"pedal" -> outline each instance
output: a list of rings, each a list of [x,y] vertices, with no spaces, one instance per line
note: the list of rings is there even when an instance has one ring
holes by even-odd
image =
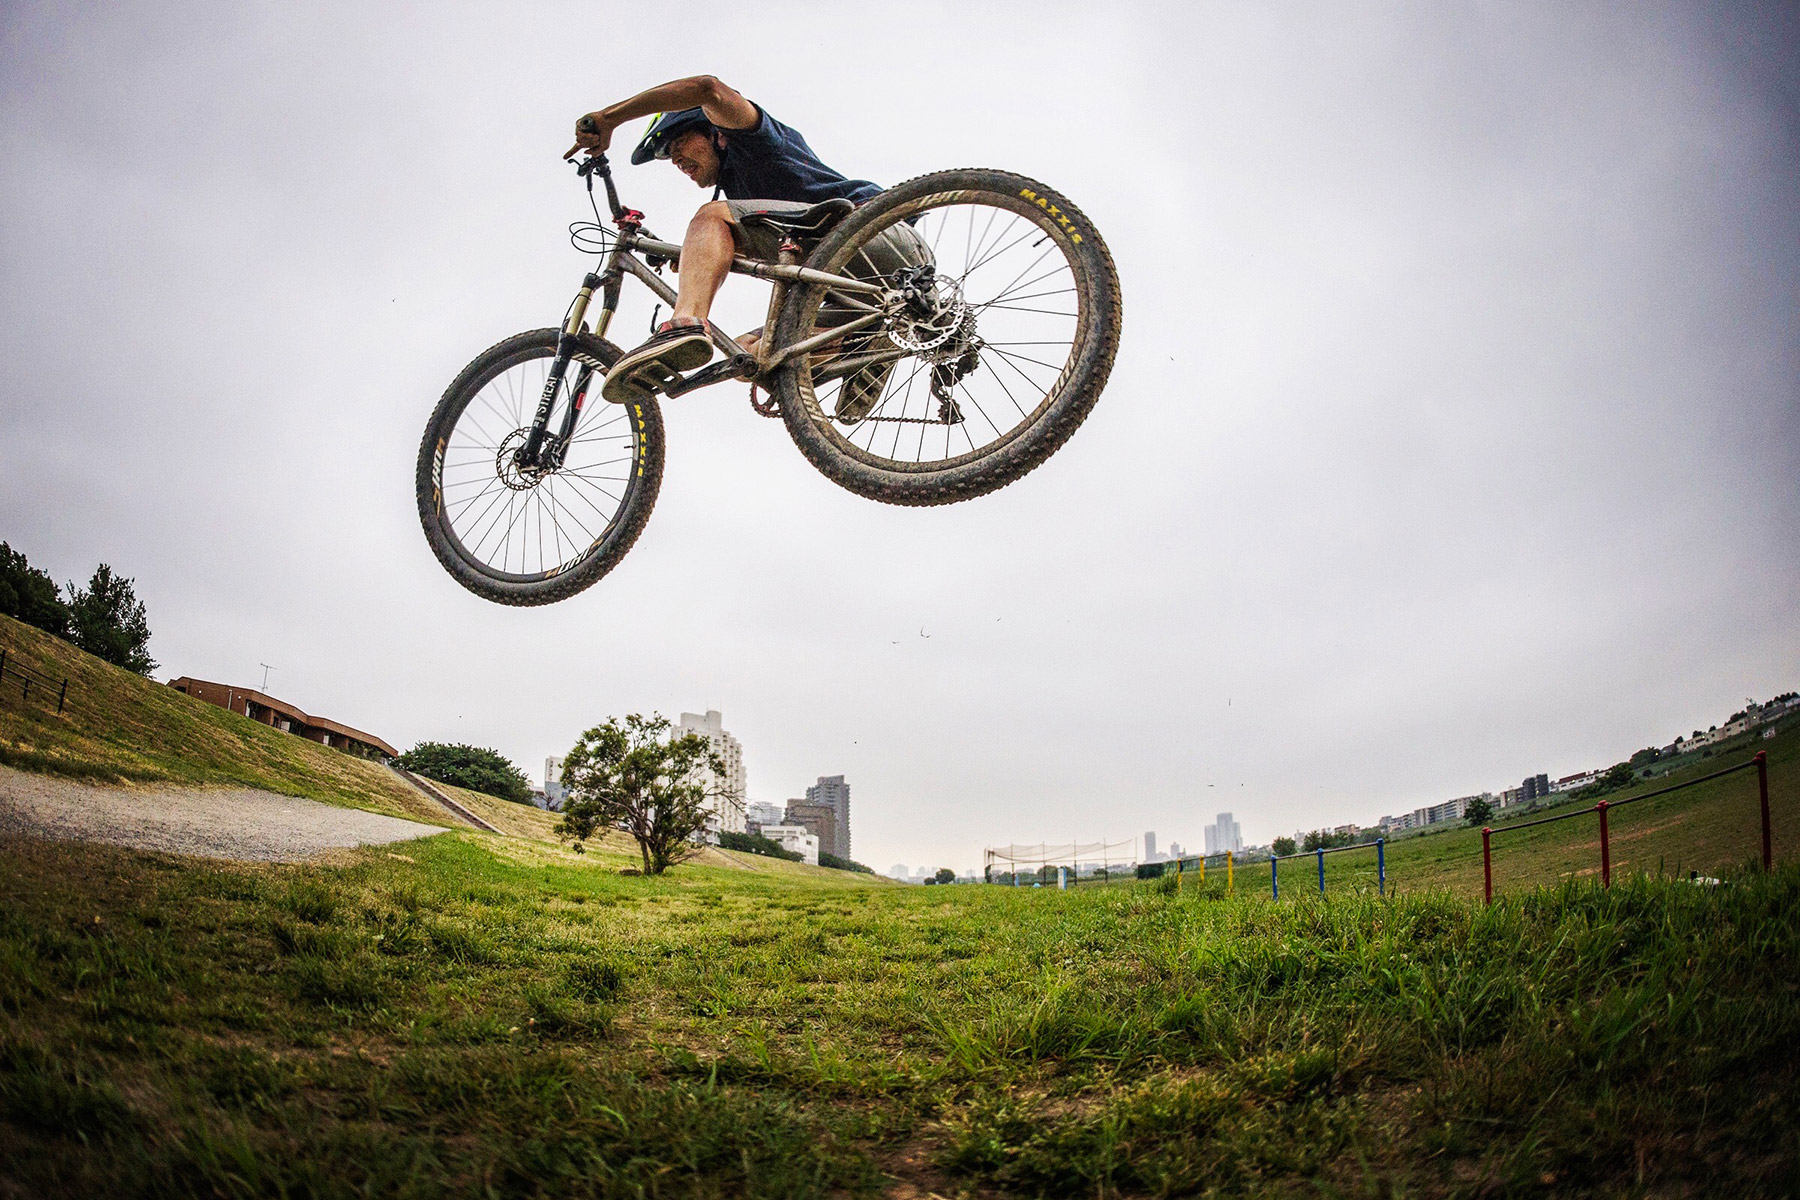
[[[749,355],[733,355],[701,368],[684,377],[677,376],[662,388],[665,395],[672,397],[726,380],[745,378],[745,370],[754,363]]]

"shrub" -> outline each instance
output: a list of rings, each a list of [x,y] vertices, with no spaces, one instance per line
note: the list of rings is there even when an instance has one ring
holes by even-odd
[[[494,750],[462,744],[420,742],[395,760],[403,767],[432,779],[517,803],[530,804],[532,793],[529,780],[517,766]]]

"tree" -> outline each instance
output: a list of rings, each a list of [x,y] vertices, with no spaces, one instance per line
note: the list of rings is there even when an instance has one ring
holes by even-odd
[[[495,750],[463,744],[451,744],[427,741],[418,743],[395,760],[399,765],[422,776],[517,803],[532,803],[532,790],[529,780],[519,768]]]
[[[48,574],[31,567],[23,554],[15,551],[6,543],[0,541],[0,613],[9,616],[59,637],[68,637],[69,612],[57,586]]]
[[[933,877],[938,884],[952,884],[955,880],[955,874],[953,870],[949,868],[939,868]]]
[[[1481,826],[1491,819],[1494,810],[1490,801],[1485,796],[1474,799],[1470,802],[1465,811],[1465,819],[1472,828]]]
[[[1630,785],[1633,780],[1634,772],[1632,765],[1628,761],[1612,765],[1597,781],[1573,792],[1573,799],[1589,799],[1610,793]]]
[[[142,675],[147,675],[159,665],[147,653],[147,643],[150,637],[144,604],[135,597],[132,579],[115,575],[107,564],[102,563],[96,569],[85,590],[69,585],[69,640],[82,649],[106,661]]]
[[[826,868],[873,874],[872,869],[860,863],[822,851],[819,856],[819,865]]]
[[[555,832],[582,850],[582,843],[603,828],[622,828],[637,841],[646,875],[659,875],[697,850],[696,837],[707,826],[709,789],[701,780],[704,769],[715,779],[723,777],[726,765],[704,737],[692,733],[670,738],[671,724],[664,716],[632,714],[586,731],[565,759],[562,778],[569,795]]]
[[[1295,840],[1289,837],[1277,837],[1272,841],[1271,848],[1272,854],[1279,857],[1293,854],[1297,852]]]

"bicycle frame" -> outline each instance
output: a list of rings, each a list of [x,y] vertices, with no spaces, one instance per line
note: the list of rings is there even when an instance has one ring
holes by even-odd
[[[664,385],[661,390],[670,397],[730,378],[762,381],[789,362],[884,321],[888,311],[879,302],[889,290],[877,284],[799,266],[799,246],[788,237],[775,263],[735,255],[729,272],[772,281],[773,285],[763,331],[754,354],[709,320],[706,334],[725,358]],[[580,335],[589,331],[586,317],[597,292],[602,302],[591,329],[593,335],[604,338],[617,311],[625,275],[634,276],[664,303],[674,307],[678,294],[657,273],[663,264],[679,265],[682,246],[655,238],[643,225],[644,214],[621,205],[606,157],[598,154],[577,165],[591,193],[595,174],[602,179],[617,233],[600,272],[588,272],[570,308],[529,435],[518,454],[521,467],[552,468],[560,464],[597,364],[584,362],[558,432],[546,447],[547,424]],[[833,303],[858,315],[823,332],[786,346],[774,346],[774,329],[789,288],[796,283],[825,286]],[[819,379],[836,378],[886,360],[904,357],[906,351],[892,350],[839,360]],[[552,461],[543,461],[547,449]]]

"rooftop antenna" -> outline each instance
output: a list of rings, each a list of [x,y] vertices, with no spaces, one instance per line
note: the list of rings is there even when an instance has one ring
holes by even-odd
[[[259,690],[266,693],[266,688],[268,679],[268,675],[271,670],[276,669],[269,664],[263,663],[258,663],[264,668],[264,674],[261,686]]]

